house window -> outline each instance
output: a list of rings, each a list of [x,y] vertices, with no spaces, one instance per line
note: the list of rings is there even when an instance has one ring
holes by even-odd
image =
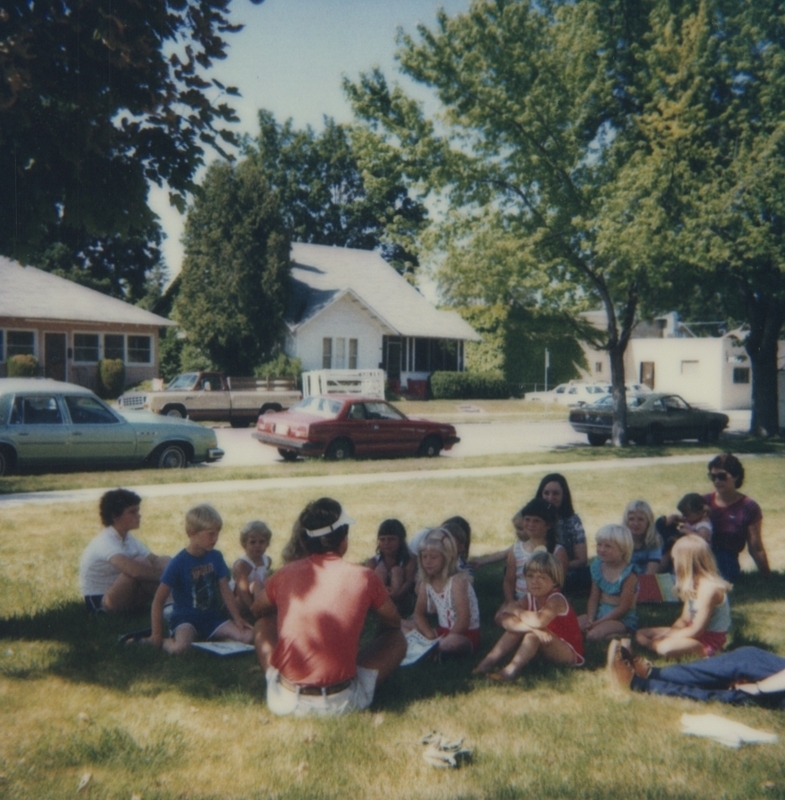
[[[139,335],[133,336],[129,335],[127,338],[128,363],[133,364],[152,364],[152,340],[150,336],[145,336]]]
[[[697,375],[699,371],[699,361],[695,360],[682,360],[681,363],[681,375]]]
[[[74,362],[93,363],[99,361],[99,336],[96,334],[82,334],[74,333]]]
[[[339,337],[334,340],[335,345],[334,350],[334,367],[337,369],[344,369],[346,366],[346,339],[342,337]]]
[[[358,359],[358,340],[355,338],[351,338],[349,341],[349,358],[348,365],[349,369],[357,369]]]
[[[603,370],[603,366],[602,362],[595,362],[595,373],[597,374],[601,374]]]
[[[733,370],[733,384],[750,384],[750,367],[735,367]]]
[[[122,334],[118,335],[114,334],[106,334],[104,337],[104,359],[116,359],[125,360],[124,336]]]
[[[7,350],[6,355],[9,359],[14,356],[19,355],[35,355],[35,335],[33,331],[7,331]]]
[[[323,338],[322,368],[325,369],[332,369],[332,338]]]

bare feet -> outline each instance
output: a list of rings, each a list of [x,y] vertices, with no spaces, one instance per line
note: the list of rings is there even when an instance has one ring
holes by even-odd
[[[507,683],[513,681],[517,676],[514,672],[510,672],[506,669],[505,669],[494,672],[485,673],[484,677],[488,680],[499,683]]]

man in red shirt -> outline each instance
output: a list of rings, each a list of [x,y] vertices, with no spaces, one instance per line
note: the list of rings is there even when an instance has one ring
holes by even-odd
[[[345,515],[339,503],[328,497],[309,503],[296,523],[296,533],[307,556],[286,565],[268,579],[252,610],[257,619],[255,637],[257,656],[266,674],[268,707],[275,714],[339,714],[367,708],[373,700],[375,686],[390,676],[406,654],[406,641],[400,629],[400,617],[382,582],[372,570],[345,562],[343,557],[347,550],[349,525],[354,521]],[[369,608],[376,610],[380,624],[377,636],[359,653],[359,640]]]

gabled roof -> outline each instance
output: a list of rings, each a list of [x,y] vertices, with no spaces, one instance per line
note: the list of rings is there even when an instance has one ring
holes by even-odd
[[[159,327],[176,325],[174,322],[115,298],[110,297],[94,290],[30,266],[25,267],[5,257],[0,256],[0,317],[9,317],[24,320],[51,320],[113,324],[122,324]]]
[[[455,312],[438,310],[377,253],[370,251],[321,245],[294,243],[291,250],[292,267],[291,272],[292,293],[285,317],[286,323],[293,332],[310,322],[326,309],[343,297],[348,297],[360,303],[393,335],[478,341],[480,337],[468,323]]]

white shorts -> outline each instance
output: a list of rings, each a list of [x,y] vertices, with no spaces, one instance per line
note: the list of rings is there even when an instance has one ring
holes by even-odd
[[[335,716],[368,708],[373,700],[378,671],[358,666],[356,675],[347,689],[331,695],[304,695],[283,686],[278,679],[279,673],[277,669],[271,666],[266,673],[268,707],[271,712],[280,716],[293,714],[294,716],[323,715]]]

